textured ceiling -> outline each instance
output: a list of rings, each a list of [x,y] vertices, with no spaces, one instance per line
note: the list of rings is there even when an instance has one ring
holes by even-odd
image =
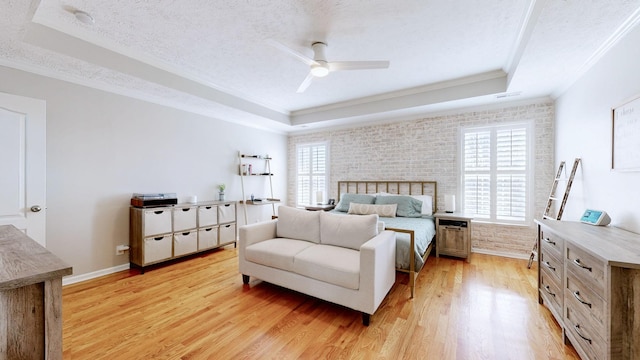
[[[289,131],[355,122],[400,118],[441,110],[510,100],[557,96],[640,20],[640,0],[396,0],[392,1],[350,0],[315,1],[285,0],[234,0],[130,1],[62,0],[20,1],[0,2],[0,64],[171,106],[221,119],[278,131]],[[328,61],[371,60],[390,60],[390,68],[382,70],[339,71],[314,81],[303,94],[295,92],[308,73],[308,65],[270,44],[274,40],[312,58],[311,42],[326,41]],[[96,21],[90,25],[82,23],[72,15],[76,8],[90,13]]]

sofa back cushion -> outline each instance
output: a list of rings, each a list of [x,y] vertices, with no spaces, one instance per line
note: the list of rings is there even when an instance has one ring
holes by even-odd
[[[330,245],[339,246],[356,250],[360,250],[360,246],[378,234],[378,214],[362,215],[341,215],[324,212],[320,212],[320,243]]]
[[[316,243],[320,243],[320,211],[308,211],[285,206],[280,206],[278,209],[278,220],[276,232],[277,237],[287,238],[310,241]]]

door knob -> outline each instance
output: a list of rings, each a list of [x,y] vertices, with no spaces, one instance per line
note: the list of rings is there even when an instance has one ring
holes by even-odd
[[[35,205],[30,208],[30,210],[33,212],[40,212],[42,210],[41,206],[37,205]]]

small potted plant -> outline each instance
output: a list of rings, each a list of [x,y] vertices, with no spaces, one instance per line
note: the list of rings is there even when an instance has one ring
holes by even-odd
[[[218,184],[219,196],[219,201],[224,201],[225,195],[224,191],[226,187],[226,185],[224,184],[220,184],[219,186]]]

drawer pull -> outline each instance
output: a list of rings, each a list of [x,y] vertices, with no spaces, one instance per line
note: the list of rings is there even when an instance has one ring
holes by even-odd
[[[159,241],[165,238],[164,237],[164,236],[159,236],[161,237],[155,237],[154,239],[155,241]]]
[[[543,238],[543,239],[545,242],[555,246],[556,244],[556,242],[552,241],[551,240],[547,238]]]
[[[459,227],[453,226],[445,226],[443,227],[447,230],[462,231],[463,229]]]
[[[574,291],[573,294],[574,297],[581,303],[588,306],[590,309],[592,306],[592,304],[588,302],[581,298],[579,291]]]
[[[228,207],[232,204],[227,203],[229,204],[224,204],[225,207]]]
[[[154,211],[154,214],[161,214],[165,211],[160,210],[158,211]]]
[[[189,211],[191,209],[189,208],[182,208],[182,211],[185,212]]]
[[[182,234],[183,236],[187,236],[191,233],[189,232],[183,232]]]
[[[578,325],[574,325],[574,328],[576,332],[580,337],[586,341],[590,342],[588,343],[591,344],[592,342],[592,340],[591,339],[586,337],[580,333],[580,326]]]
[[[587,270],[591,272],[592,270],[592,268],[584,265],[580,262],[580,259],[576,259],[572,261],[576,266],[580,266],[579,267]]]
[[[231,225],[229,224],[230,225],[225,225],[225,228],[230,228]]]
[[[207,209],[211,209],[213,207],[209,206],[204,207]]]
[[[546,285],[544,288],[545,291],[550,295],[554,297],[556,296],[556,294],[551,292],[550,289],[549,285]]]
[[[204,230],[207,232],[211,231],[214,229],[212,228],[208,228]]]
[[[547,261],[542,263],[544,264],[544,265],[551,270],[555,272],[556,270],[556,268],[550,265],[551,264]]]

